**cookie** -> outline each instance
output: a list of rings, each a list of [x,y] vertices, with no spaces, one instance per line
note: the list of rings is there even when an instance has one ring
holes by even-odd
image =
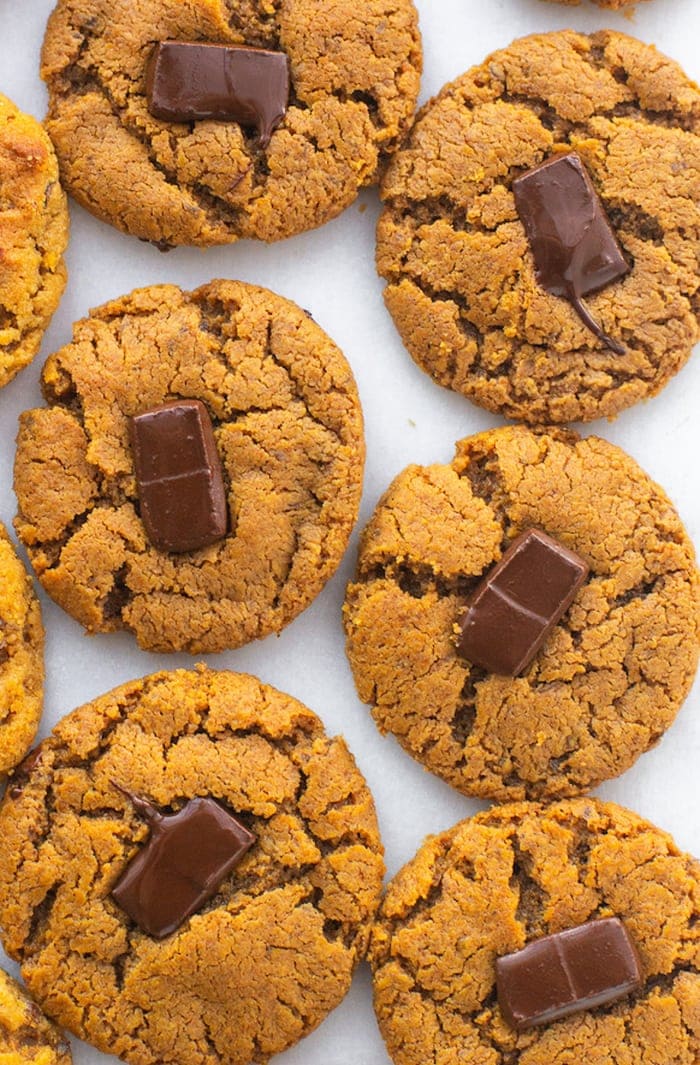
[[[377,270],[387,282],[384,300],[414,361],[439,383],[461,393],[485,408],[532,424],[606,418],[658,392],[687,359],[700,335],[698,316],[700,309],[700,92],[676,64],[648,45],[610,30],[587,35],[568,31],[526,37],[499,51],[448,86],[422,110],[409,138],[390,166],[382,185],[384,208],[378,227]],[[626,269],[585,296],[586,309],[612,343],[595,335],[567,299],[542,285],[528,236],[516,206],[512,183],[532,168],[569,152],[579,156],[619,243]],[[561,202],[552,194],[546,205],[571,206],[572,198]],[[579,217],[574,228],[587,232]]]
[[[408,466],[387,490],[362,536],[356,580],[348,589],[345,610],[347,649],[360,699],[370,704],[381,732],[391,732],[411,755],[466,794],[499,800],[562,798],[579,793],[621,773],[658,741],[673,720],[690,687],[697,666],[700,637],[699,583],[693,547],[669,499],[622,450],[597,437],[582,439],[567,430],[506,427],[459,441],[452,465]],[[522,532],[543,532],[591,567],[582,587],[521,676],[490,671],[459,652],[460,632],[478,588]],[[490,643],[509,645],[519,633],[511,615],[501,618]]]
[[[4,1065],[71,1065],[72,1057],[69,1045],[57,1028],[42,1015],[38,1008],[15,981],[0,969],[0,1062]]]
[[[34,764],[0,808],[0,920],[6,952],[21,963],[23,979],[50,1016],[82,1038],[134,1065],[262,1064],[313,1030],[347,993],[355,966],[364,954],[381,887],[383,863],[373,800],[342,738],[328,738],[318,718],[298,702],[248,676],[200,669],[161,673],[125,685],[68,715],[39,749]],[[143,931],[123,907],[125,873],[134,871],[152,845],[157,829],[142,816],[146,807],[169,824],[206,801],[226,820],[232,815],[255,838],[252,846],[193,914],[162,939]],[[157,877],[151,876],[151,893],[141,893],[147,904],[160,903]],[[173,887],[160,862],[161,897],[167,897]],[[197,859],[208,841],[199,831]]]
[[[5,774],[20,762],[35,737],[42,712],[44,671],[43,658],[44,637],[40,608],[31,582],[2,523],[0,523],[0,777]]]
[[[42,75],[49,89],[48,130],[55,143],[66,188],[90,212],[126,232],[163,245],[215,245],[246,237],[274,241],[324,224],[353,202],[362,186],[373,184],[411,122],[419,88],[421,53],[416,11],[411,0],[368,0],[359,12],[351,0],[303,0],[290,6],[235,0],[150,0],[135,7],[132,0],[60,0],[49,21],[43,50]],[[290,85],[285,112],[266,145],[258,130],[235,121],[169,121],[151,114],[147,97],[148,66],[156,42],[170,41],[242,45],[283,53],[288,58]]]
[[[358,512],[364,457],[362,416],[353,375],[341,352],[303,310],[266,290],[231,281],[215,281],[189,294],[171,286],[154,286],[108,303],[75,326],[73,342],[48,359],[41,379],[48,406],[22,415],[15,469],[19,513],[15,524],[37,574],[47,593],[92,633],[129,629],[145,650],[215,652],[280,630],[312,601],[339,564]],[[178,553],[157,548],[149,539],[139,510],[144,500],[136,481],[128,418],[180,398],[201,401],[212,421],[228,504],[228,531],[224,538],[201,550]]]
[[[675,1065],[695,1065],[700,1055],[700,863],[679,852],[669,835],[618,806],[589,799],[562,802],[550,807],[524,803],[489,810],[426,842],[389,885],[372,938],[371,958],[374,974],[375,1010],[394,1065],[423,1065],[425,1061],[480,1065],[550,1065],[554,1062],[604,1062],[608,1065],[627,1065],[644,1061]],[[519,1031],[507,1020],[496,999],[496,960],[544,936],[610,917],[621,919],[638,953],[643,986],[617,1001],[531,1030]],[[548,977],[545,968],[531,986],[537,996]]]
[[[51,142],[40,124],[30,116],[23,113],[7,98],[0,93],[0,186],[3,190],[0,205],[0,387],[6,384],[33,359],[39,350],[42,338],[64,290],[67,276],[63,256],[67,244],[69,223],[66,199],[58,180],[58,164]]]

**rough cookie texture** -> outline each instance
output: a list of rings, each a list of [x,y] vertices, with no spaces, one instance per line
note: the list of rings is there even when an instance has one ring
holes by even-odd
[[[410,754],[465,793],[502,800],[570,796],[621,773],[656,742],[672,722],[692,682],[697,665],[700,636],[700,588],[693,547],[669,499],[622,450],[596,437],[581,439],[571,432],[514,427],[494,430],[460,441],[451,466],[408,467],[389,487],[363,534],[356,583],[349,585],[345,610],[347,648],[360,698],[371,705],[380,730],[393,732]],[[517,679],[489,674],[457,655],[456,640],[469,595],[515,537],[532,526],[541,529],[581,556],[591,566],[591,575],[526,672]]]
[[[0,261],[0,387],[8,383],[38,352],[43,334],[62,295],[67,276],[63,256],[67,244],[69,223],[66,199],[58,180],[58,164],[51,142],[40,124],[32,117],[23,113],[8,99],[0,93]]]
[[[636,0],[593,0],[598,6],[610,9],[618,9],[630,6],[637,2]],[[582,0],[555,0],[558,2],[570,5],[579,5]]]
[[[0,522],[0,775],[4,775],[21,760],[35,737],[42,711],[44,670],[43,661],[44,636],[40,608],[30,579],[16,553],[4,527]]]
[[[39,1009],[8,974],[0,969],[0,1065],[71,1065],[72,1057],[69,1045],[58,1030],[41,1013]]]
[[[372,798],[342,738],[327,738],[317,717],[299,703],[247,676],[202,669],[158,674],[127,684],[68,715],[49,737],[19,797],[7,796],[0,811],[0,922],[5,950],[20,963],[26,984],[51,1017],[102,1050],[137,1065],[258,1065],[310,1032],[347,993],[355,965],[364,954],[381,887],[383,860]],[[135,926],[109,895],[123,868],[148,837],[148,830],[112,781],[172,812],[196,795],[209,796],[221,802],[257,836],[257,842],[211,900],[165,941],[153,940]]]
[[[357,516],[364,460],[362,416],[352,372],[338,348],[301,308],[265,290],[235,282],[217,281],[188,294],[172,286],[154,286],[106,304],[75,326],[73,342],[48,359],[43,374],[43,390],[50,407],[26,412],[21,419],[14,477],[19,509],[16,526],[46,592],[91,632],[131,629],[146,650],[211,652],[238,645],[279,630],[310,603],[336,569]],[[139,512],[127,417],[176,398],[195,398],[205,402],[212,419],[228,493],[230,530],[226,538],[202,550],[181,554],[158,551],[147,539]]]
[[[677,65],[650,46],[618,33],[605,31],[588,36],[568,31],[521,38],[448,86],[423,110],[405,147],[396,155],[382,185],[385,208],[378,226],[378,270],[388,282],[384,297],[406,346],[418,364],[438,381],[489,409],[526,422],[564,422],[609,416],[659,391],[686,360],[699,336],[700,300],[700,92]],[[588,169],[632,269],[626,277],[585,300],[606,332],[626,346],[626,354],[616,354],[595,338],[565,299],[548,294],[536,280],[533,257],[510,190],[515,177],[554,154],[575,149]]]
[[[135,6],[132,0],[60,0],[48,23],[41,70],[51,95],[47,126],[55,143],[66,187],[85,208],[123,230],[156,243],[213,245],[248,236],[273,241],[323,224],[353,202],[360,188],[373,182],[412,119],[420,81],[421,55],[416,12],[411,0],[365,0],[360,7],[349,0],[176,0],[156,0]],[[233,122],[166,123],[150,116],[145,95],[145,67],[155,41],[167,39],[227,42],[284,50],[290,60],[292,87],[288,113],[264,152],[256,146],[254,133]]]
[[[428,841],[389,886],[373,936],[371,949],[377,1017],[395,1065],[563,1065],[580,1061],[589,1065],[695,1065],[700,1058],[700,863],[678,851],[671,837],[619,806],[580,799],[548,808],[526,803],[490,810]],[[495,959],[520,948],[533,939],[609,915],[623,919],[640,953],[644,979],[643,989],[614,1004],[571,1016],[555,1024],[518,1034],[501,1016],[495,993]]]

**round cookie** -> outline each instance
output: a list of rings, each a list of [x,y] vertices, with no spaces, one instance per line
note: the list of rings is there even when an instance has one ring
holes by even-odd
[[[49,407],[28,412],[21,419],[14,478],[19,510],[15,525],[47,593],[91,632],[131,629],[145,650],[215,652],[280,630],[315,598],[340,562],[358,512],[364,459],[362,416],[353,375],[340,350],[301,308],[268,291],[238,282],[216,281],[188,294],[171,285],[146,288],[105,305],[75,326],[73,342],[49,358],[43,372],[43,388]],[[229,533],[210,547],[178,554],[159,550],[148,540],[140,515],[127,417],[181,397],[201,400],[211,414],[228,497]]]
[[[36,734],[42,712],[44,671],[43,660],[44,637],[40,608],[32,583],[15,551],[4,526],[0,522],[0,777],[5,774],[20,762],[30,746]]]
[[[39,349],[44,332],[61,298],[67,277],[63,256],[67,244],[69,222],[66,199],[58,180],[58,165],[52,145],[42,126],[32,117],[23,113],[7,98],[0,93],[0,187],[3,191],[0,206],[0,388],[6,384],[33,359]]]
[[[362,537],[356,582],[348,587],[345,609],[347,649],[360,698],[371,705],[380,730],[393,733],[411,755],[466,794],[502,800],[568,797],[623,772],[656,742],[672,722],[691,685],[697,665],[700,636],[700,587],[692,544],[668,498],[622,450],[596,437],[581,439],[572,432],[508,426],[460,441],[452,465],[410,466],[399,475],[382,498]],[[517,535],[531,528],[541,529],[590,564],[590,575],[569,609],[525,672],[516,678],[491,674],[457,654],[457,635],[470,595]]]
[[[446,87],[421,111],[412,133],[390,166],[381,187],[385,207],[378,226],[377,270],[386,280],[385,300],[411,356],[435,380],[491,410],[519,420],[542,424],[608,417],[660,390],[685,362],[699,337],[700,283],[700,91],[677,66],[651,46],[610,30],[587,35],[566,31],[519,39]],[[625,352],[618,354],[593,335],[566,299],[545,290],[536,278],[533,255],[512,194],[513,179],[552,156],[570,150],[577,152],[589,172],[631,271],[585,300],[595,319]]]
[[[631,1065],[642,1061],[662,1065],[696,1065],[700,1055],[700,863],[680,852],[668,835],[621,807],[589,799],[564,802],[552,807],[523,803],[489,810],[424,843],[417,855],[390,883],[373,934],[370,955],[374,972],[375,1010],[394,1065],[423,1065],[426,1061],[475,1065],[548,1065],[573,1062]],[[495,1000],[495,958],[521,949],[531,940],[611,915],[622,919],[639,952],[644,983],[640,990],[615,1003],[519,1034],[507,1023]]]
[[[6,952],[20,962],[27,986],[52,1018],[102,1050],[135,1065],[263,1064],[314,1029],[347,993],[355,966],[366,950],[371,922],[378,904],[384,867],[372,797],[342,738],[327,738],[318,718],[298,702],[248,676],[200,669],[161,673],[125,685],[68,715],[41,746],[38,760],[0,808],[0,921]],[[180,810],[194,796],[212,797],[255,834],[256,842],[210,900],[168,937],[158,940],[140,930],[110,895],[129,861],[143,846],[149,831],[133,805],[115,784],[167,811]]]
[[[419,88],[421,59],[417,14],[411,0],[365,0],[360,13],[351,0],[300,0],[292,4],[262,4],[248,0],[149,0],[135,8],[132,0],[60,0],[49,21],[43,51],[42,76],[47,83],[50,100],[47,127],[55,143],[66,188],[86,209],[128,233],[161,244],[213,245],[251,237],[271,242],[319,226],[351,204],[362,187],[373,183],[411,122]],[[146,65],[155,42],[167,39],[242,44],[286,52],[290,63],[291,91],[287,112],[265,151],[257,145],[253,134],[232,121],[165,122],[150,115],[146,97]]]
[[[70,1047],[57,1028],[42,1015],[38,1008],[15,981],[0,969],[0,1065],[71,1065],[72,1059]]]

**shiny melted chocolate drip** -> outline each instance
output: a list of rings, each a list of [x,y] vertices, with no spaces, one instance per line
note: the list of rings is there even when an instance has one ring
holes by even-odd
[[[568,299],[588,329],[618,355],[624,354],[626,350],[622,344],[605,333],[584,302],[584,297],[625,276],[630,269],[623,255],[611,226],[584,165],[576,152],[551,158],[513,181],[513,192],[518,213],[526,231],[535,262],[537,279],[546,291]]]
[[[210,797],[190,799],[177,814],[164,815],[148,800],[113,782],[113,786],[129,799],[137,813],[150,826],[150,837],[124,870],[111,892],[116,902],[147,935],[159,940],[171,934],[215,895],[221,884],[257,839],[218,803]]]
[[[289,62],[285,53],[241,46],[167,40],[157,43],[147,68],[146,89],[149,111],[156,117],[165,121],[182,122],[205,120],[233,120],[245,127],[256,128],[258,147],[266,148],[274,131],[283,119],[287,109],[290,89]]]

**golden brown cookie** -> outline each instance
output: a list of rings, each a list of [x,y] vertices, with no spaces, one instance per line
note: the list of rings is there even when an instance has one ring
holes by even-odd
[[[6,798],[0,812],[0,922],[5,950],[20,963],[26,984],[51,1017],[102,1050],[135,1065],[246,1065],[263,1063],[310,1032],[347,993],[355,966],[364,954],[381,887],[383,858],[372,797],[342,738],[328,738],[318,718],[298,702],[248,676],[200,669],[161,673],[125,685],[68,715],[41,746],[37,760]],[[143,850],[150,831],[133,803],[114,783],[169,813],[183,809],[194,796],[212,797],[256,836],[253,846],[205,904],[170,936],[159,940],[142,932],[110,894],[130,861]]]
[[[611,415],[658,392],[687,359],[700,334],[698,315],[700,308],[700,91],[675,64],[648,45],[610,30],[587,35],[566,31],[519,39],[449,85],[422,111],[410,136],[391,164],[381,188],[385,207],[378,226],[378,270],[387,282],[385,300],[406,346],[417,363],[438,382],[505,416],[536,423],[585,420]],[[512,193],[512,180],[554,154],[575,149],[588,171],[632,270],[585,300],[597,321],[626,350],[619,355],[592,334],[566,299],[545,291],[536,278],[534,260]]]
[[[43,659],[44,638],[40,608],[32,583],[24,568],[2,523],[0,523],[0,777],[20,762],[35,737],[42,711],[44,670]]]
[[[375,1010],[394,1065],[423,1065],[426,1061],[473,1065],[551,1065],[577,1062],[613,1065],[695,1065],[700,1058],[700,863],[680,852],[667,834],[617,805],[581,799],[547,807],[524,803],[493,809],[428,840],[390,884],[373,934],[370,956],[374,972]],[[574,1015],[544,1027],[518,1033],[504,1019],[496,1002],[495,962],[498,957],[521,949],[531,940],[612,915],[623,920],[639,952],[644,983],[641,989],[616,1003]]]
[[[256,0],[152,0],[135,6],[131,0],[60,0],[48,23],[41,70],[51,96],[47,126],[56,146],[66,187],[84,207],[122,230],[158,243],[212,245],[252,236],[270,242],[323,224],[351,204],[362,187],[373,183],[411,121],[419,89],[421,54],[416,11],[411,0],[365,0],[360,9],[349,0],[298,0],[292,4],[261,3]],[[232,43],[284,51],[290,60],[291,92],[287,114],[265,150],[256,144],[255,134],[233,122],[171,123],[151,116],[146,99],[146,65],[155,42],[167,39]]]
[[[131,629],[145,650],[213,652],[279,631],[312,601],[339,564],[358,511],[364,459],[362,416],[353,375],[340,350],[301,308],[266,290],[232,281],[215,281],[190,294],[168,285],[144,289],[107,304],[76,325],[72,342],[49,359],[42,375],[48,407],[28,412],[21,419],[14,478],[19,510],[16,526],[39,578],[49,595],[91,632]],[[127,418],[179,397],[202,400],[212,418],[228,496],[229,530],[224,539],[202,550],[177,553],[159,550],[148,540],[141,518]]]
[[[692,544],[668,498],[623,451],[601,439],[563,431],[510,427],[490,431],[460,441],[452,465],[410,466],[397,477],[380,502],[363,535],[355,584],[349,585],[345,609],[348,653],[360,698],[371,705],[380,730],[393,733],[410,754],[465,793],[499,800],[564,797],[579,793],[623,772],[658,740],[677,714],[695,675],[700,639],[700,586]],[[518,678],[491,674],[457,654],[457,635],[471,593],[517,535],[530,528],[541,529],[590,564],[589,578],[530,666]]]
[[[23,113],[8,99],[0,93],[0,186],[2,193],[0,204],[0,387],[9,382],[38,352],[44,332],[61,297],[66,281],[66,271],[63,256],[67,243],[69,222],[66,199],[58,180],[58,165],[51,142],[40,124],[30,116]]]
[[[0,969],[0,1065],[71,1065],[72,1059],[70,1047],[57,1028],[46,1019],[36,1005],[24,992],[21,987]]]
[[[630,6],[637,2],[637,0],[593,0],[599,7],[603,7],[609,9],[619,9]],[[570,5],[579,5],[582,0],[555,0],[558,2]]]

